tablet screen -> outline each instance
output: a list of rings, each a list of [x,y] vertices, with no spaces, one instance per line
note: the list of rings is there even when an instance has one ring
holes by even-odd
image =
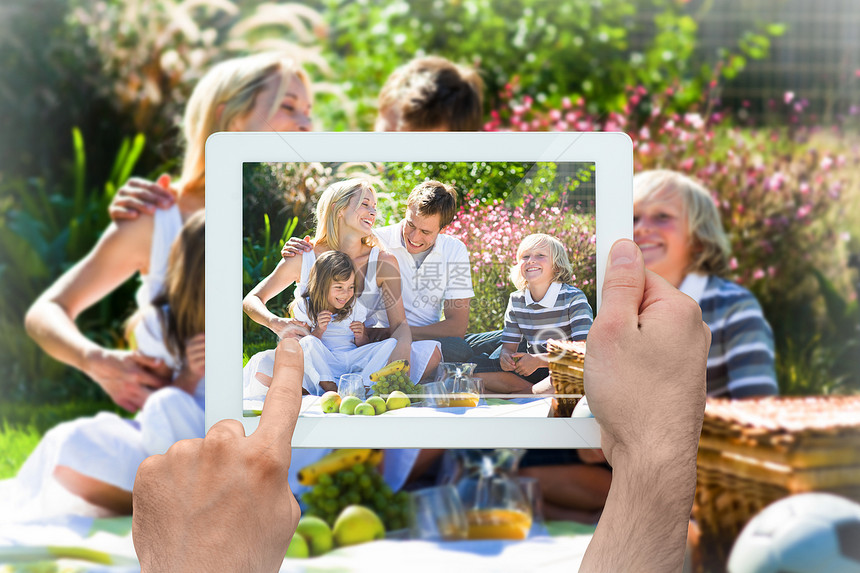
[[[594,162],[421,162],[376,163],[248,162],[242,163],[242,296],[266,309],[243,314],[243,413],[246,418],[259,416],[269,383],[278,333],[287,321],[303,324],[313,334],[301,343],[306,358],[301,417],[345,417],[359,415],[450,418],[517,417],[546,418],[578,397],[576,386],[552,386],[546,359],[548,340],[584,341],[596,308],[596,166]],[[314,214],[325,190],[336,199],[326,211],[353,237],[366,227],[365,247],[356,250],[345,247],[353,256],[322,256],[330,250]],[[308,237],[313,248],[296,243],[292,256],[281,256],[285,240]],[[575,361],[554,366],[566,376],[582,376]],[[410,328],[411,346],[396,327],[402,316]],[[352,270],[352,279],[337,270],[338,263]],[[445,200],[446,193],[456,195],[456,206]],[[349,182],[365,182],[350,192]],[[384,267],[395,260],[397,273]]]

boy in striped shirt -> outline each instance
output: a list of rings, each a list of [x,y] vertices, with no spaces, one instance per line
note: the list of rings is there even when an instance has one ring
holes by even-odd
[[[548,360],[545,345],[548,339],[585,340],[593,319],[593,312],[583,292],[568,283],[573,279],[572,268],[564,246],[557,238],[544,234],[532,234],[523,239],[517,250],[517,264],[511,268],[510,279],[519,290],[511,294],[505,314],[501,356],[497,366],[500,371],[481,373],[486,391],[502,393],[550,393],[552,389],[549,379]],[[519,352],[518,347],[524,337],[527,344],[527,352]]]

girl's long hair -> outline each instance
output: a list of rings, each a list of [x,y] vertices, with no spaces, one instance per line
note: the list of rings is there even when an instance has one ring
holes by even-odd
[[[339,251],[327,251],[317,258],[309,274],[307,291],[301,295],[305,299],[308,316],[315,324],[317,314],[322,311],[329,310],[328,296],[332,283],[340,281],[347,281],[352,275],[354,283],[356,278],[355,268],[349,256]],[[349,316],[355,301],[355,293],[341,309],[332,310],[332,321],[342,320]]]
[[[205,331],[205,214],[201,209],[185,222],[179,237],[172,246],[168,261],[168,267],[164,289],[152,302],[159,312],[168,350],[180,363],[185,355],[185,342],[192,337]]]

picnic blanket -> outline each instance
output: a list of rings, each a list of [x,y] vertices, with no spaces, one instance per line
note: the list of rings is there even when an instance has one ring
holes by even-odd
[[[334,550],[325,555],[307,559],[285,559],[279,571],[316,573],[329,572],[375,572],[399,569],[414,571],[464,570],[477,571],[576,571],[595,528],[570,522],[549,522],[544,530],[534,530],[529,539],[522,541],[483,540],[477,541],[439,542],[404,540],[384,540]],[[13,526],[0,526],[0,573],[60,571],[64,573],[140,573],[132,542],[130,517],[98,519],[74,518],[39,524],[17,524]]]

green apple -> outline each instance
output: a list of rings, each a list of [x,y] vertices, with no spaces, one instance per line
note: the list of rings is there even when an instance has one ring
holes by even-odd
[[[375,415],[383,414],[386,410],[386,405],[385,401],[382,397],[378,396],[372,396],[366,400],[366,403],[372,405],[375,411]]]
[[[296,530],[296,536],[301,536],[304,540],[309,548],[310,554],[314,556],[321,555],[331,550],[333,546],[333,536],[332,531],[324,520],[318,517],[309,515],[301,517]]]
[[[374,540],[383,539],[385,535],[385,528],[379,516],[367,507],[356,505],[350,505],[343,509],[335,521],[333,531],[336,544],[340,547],[358,544]]]
[[[362,403],[358,397],[354,396],[348,396],[342,399],[340,404],[339,411],[342,414],[353,415],[357,406]]]
[[[298,530],[293,536],[288,547],[285,557],[288,558],[308,558],[310,555],[308,545],[303,536],[298,533]]]
[[[327,391],[322,395],[320,403],[321,403],[321,408],[324,413],[338,413],[341,403],[341,398],[337,392],[333,391]]]
[[[354,410],[354,414],[357,415],[373,416],[376,412],[374,406],[368,403],[364,402],[356,406]]]
[[[410,405],[410,398],[404,393],[400,391],[394,391],[390,393],[390,394],[386,402],[386,406],[388,410],[394,410],[406,407]]]

